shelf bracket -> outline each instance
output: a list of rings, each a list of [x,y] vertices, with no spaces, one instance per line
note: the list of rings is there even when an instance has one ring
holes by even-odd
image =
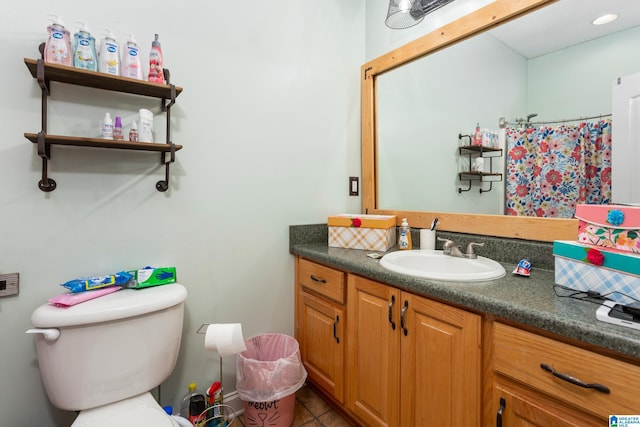
[[[161,157],[161,162],[165,167],[165,180],[161,180],[156,183],[156,189],[161,192],[167,191],[169,187],[170,164],[175,162],[175,144],[169,141],[170,149],[170,157],[169,161],[166,161],[166,156],[167,152],[162,152]]]
[[[37,144],[38,154],[42,159],[42,179],[38,182],[38,186],[41,191],[46,192],[50,192],[56,189],[57,185],[55,181],[47,176],[48,172],[48,161],[50,158],[50,145],[45,143],[45,133],[42,131],[38,133]]]
[[[485,193],[487,193],[491,191],[492,189],[492,181],[489,181],[489,183],[490,185],[488,190],[483,190],[482,186],[482,182],[481,184],[481,188],[480,186],[479,192],[480,194]]]
[[[458,193],[461,194],[463,192],[467,192],[471,190],[472,185],[471,180],[468,180],[468,188],[464,189],[460,187],[458,189]]]
[[[39,189],[44,192],[50,192],[56,189],[57,185],[55,181],[48,177],[48,162],[51,156],[51,150],[50,145],[46,143],[45,138],[47,130],[47,99],[50,94],[50,81],[45,77],[44,58],[44,50],[45,46],[43,42],[39,47],[42,58],[37,60],[37,74],[36,78],[41,90],[41,130],[38,134],[37,139],[37,151],[42,160],[42,177],[38,184]]]
[[[37,60],[37,81],[45,96],[50,95],[50,84],[49,80],[45,78],[44,63],[44,59],[41,58]]]
[[[165,97],[161,100],[161,110],[164,112],[168,111],[175,102],[177,96],[176,91],[175,85],[170,83],[170,73],[169,69],[163,68],[163,72],[166,84],[170,86],[170,101],[167,105]]]

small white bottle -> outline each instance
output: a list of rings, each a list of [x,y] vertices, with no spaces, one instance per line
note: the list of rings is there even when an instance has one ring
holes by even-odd
[[[113,139],[113,122],[110,113],[106,112],[103,120],[102,127],[102,138],[105,139]]]
[[[120,62],[119,53],[119,47],[114,34],[110,29],[105,29],[107,33],[104,37],[100,49],[98,68],[99,72],[119,76],[119,66]]]
[[[132,142],[138,142],[138,135],[137,126],[135,121],[133,121],[129,132],[129,141]]]
[[[142,67],[137,42],[132,33],[127,33],[128,37],[122,53],[122,59],[120,69],[120,75],[124,77],[135,78],[133,79],[143,80],[143,76]]]

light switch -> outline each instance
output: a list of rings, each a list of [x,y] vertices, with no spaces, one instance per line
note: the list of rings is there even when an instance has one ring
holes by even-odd
[[[349,187],[350,185],[349,191],[349,195],[352,196],[358,196],[359,194],[359,178],[357,177],[349,177]]]
[[[13,295],[17,295],[19,292],[19,273],[9,273],[5,274],[0,274],[0,297],[4,297]]]

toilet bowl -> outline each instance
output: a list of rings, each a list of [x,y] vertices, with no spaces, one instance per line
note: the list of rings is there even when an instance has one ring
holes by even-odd
[[[187,294],[186,288],[179,283],[141,289],[126,289],[67,308],[61,308],[48,304],[38,307],[31,316],[32,329],[26,332],[34,334],[39,368],[45,389],[52,404],[61,409],[80,412],[72,427],[134,426],[139,427],[172,427],[178,425],[163,410],[149,392],[167,379],[174,369],[180,347],[185,301]]]

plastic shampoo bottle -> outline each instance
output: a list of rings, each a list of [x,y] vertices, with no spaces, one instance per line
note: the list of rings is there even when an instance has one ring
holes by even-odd
[[[102,128],[102,138],[105,139],[113,139],[113,122],[110,113],[106,112],[103,120],[101,130]]]
[[[119,47],[113,33],[110,29],[106,29],[107,32],[102,41],[99,60],[99,71],[103,73],[119,76]]]
[[[73,55],[71,45],[70,33],[64,26],[62,19],[58,16],[54,15],[50,15],[52,23],[47,27],[48,37],[45,46],[45,62],[70,66],[73,64]]]
[[[161,46],[158,40],[159,36],[155,33],[155,39],[152,43],[149,58],[149,68],[148,81],[156,83],[164,84],[165,82],[163,70],[163,56]]]
[[[139,54],[139,48],[136,40],[131,33],[127,33],[128,37],[127,41],[123,49],[120,72],[120,76],[143,80],[143,76],[142,67]]]
[[[406,218],[403,218],[400,228],[399,227],[398,248],[400,250],[411,250],[412,248],[411,231]]]
[[[190,401],[191,397],[197,395],[196,389],[197,387],[197,383],[190,383],[188,386],[188,392],[182,397],[180,401],[180,405],[178,415],[179,415],[188,419],[189,417],[189,409]]]
[[[78,22],[79,26],[78,32],[74,36],[74,44],[73,67],[83,69],[94,71],[98,70],[97,62],[97,56],[95,46],[95,38],[90,33],[90,31],[86,24],[82,22]]]

